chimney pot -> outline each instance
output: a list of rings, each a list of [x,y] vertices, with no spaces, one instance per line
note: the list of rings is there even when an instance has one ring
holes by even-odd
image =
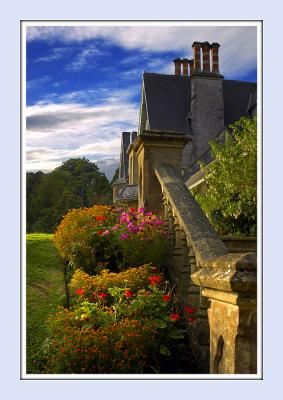
[[[182,60],[179,58],[177,58],[173,60],[175,67],[175,75],[181,75],[181,68]]]
[[[189,60],[187,58],[183,58],[182,61],[183,76],[184,75],[188,75],[188,68]]]
[[[214,41],[211,45],[212,59],[212,73],[218,75],[220,74],[219,69],[219,55],[218,55],[220,44],[215,42]]]
[[[210,73],[210,46],[209,42],[205,41],[207,42],[202,42],[201,47],[202,47],[203,63],[203,72],[208,73]]]
[[[194,50],[194,73],[196,73],[200,72],[201,66],[200,56],[201,42],[195,42],[197,41],[193,42],[192,46]]]

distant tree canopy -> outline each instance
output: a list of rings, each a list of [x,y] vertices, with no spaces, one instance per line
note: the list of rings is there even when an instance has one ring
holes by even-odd
[[[203,195],[197,194],[196,198],[212,223],[220,234],[227,235],[256,235],[257,207],[257,127],[256,118],[241,118],[239,121],[230,126],[230,133],[227,134],[225,143],[221,144],[211,143],[213,157],[214,161],[207,166],[201,166],[205,174],[205,180],[208,186],[207,193]]]
[[[104,174],[100,172],[95,163],[91,162],[85,158],[73,158],[66,161],[51,172],[46,174],[40,171],[35,173],[27,172],[26,183],[27,207],[27,232],[53,232],[65,213],[72,208],[85,207],[89,207],[95,204],[110,204],[112,196],[111,186]]]

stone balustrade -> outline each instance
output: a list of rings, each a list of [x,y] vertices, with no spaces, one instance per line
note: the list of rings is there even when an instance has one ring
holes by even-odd
[[[199,355],[205,365],[206,361],[210,363],[210,373],[219,374],[252,374],[257,372],[257,353],[256,290],[257,286],[256,259],[254,253],[229,253],[226,247],[216,233],[194,198],[185,185],[181,177],[172,165],[157,164],[153,168],[161,187],[164,209],[164,217],[167,222],[173,246],[172,260],[169,269],[169,275],[175,285],[177,298],[182,305],[188,304],[198,307],[198,322],[192,332],[193,340],[199,350]]]

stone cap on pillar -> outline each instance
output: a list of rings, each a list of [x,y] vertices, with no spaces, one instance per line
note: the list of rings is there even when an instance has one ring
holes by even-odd
[[[203,288],[214,289],[218,291],[235,292],[243,294],[246,293],[255,295],[257,288],[257,265],[255,253],[228,253],[228,254],[204,261],[200,269],[191,276],[192,281],[197,285]]]
[[[189,140],[193,140],[193,135],[188,135],[182,134],[171,131],[150,130],[145,130],[137,137],[137,141],[135,143],[135,150],[137,154],[144,143],[152,143],[163,145],[168,144],[180,146],[184,146]]]

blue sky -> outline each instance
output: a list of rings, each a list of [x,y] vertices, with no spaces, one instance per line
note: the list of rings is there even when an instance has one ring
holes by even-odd
[[[139,104],[141,92],[141,79],[143,71],[170,74],[174,74],[173,58],[184,57],[193,58],[191,45],[195,40],[221,43],[219,55],[221,72],[226,79],[236,79],[256,82],[256,27],[244,26],[192,26],[154,26],[150,25],[128,26],[62,26],[53,26],[27,26],[26,31],[26,141],[27,171],[50,171],[70,157],[85,157],[90,160],[110,164],[119,158],[121,131],[137,130],[139,118]]]

